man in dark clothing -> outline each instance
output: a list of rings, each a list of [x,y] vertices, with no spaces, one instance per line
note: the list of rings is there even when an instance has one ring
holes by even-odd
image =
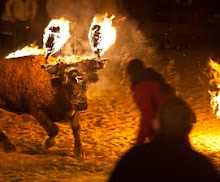
[[[156,116],[160,107],[162,106],[162,104],[174,95],[174,92],[172,88],[169,84],[167,84],[162,75],[151,68],[145,68],[143,61],[142,61],[138,59],[134,59],[129,62],[127,69],[127,71],[130,77],[131,81],[131,89],[133,90],[134,96],[134,100],[136,103],[141,113],[140,129],[137,137],[136,144],[140,144],[144,143],[146,139],[150,139],[152,138],[154,133],[153,132],[151,128],[151,123],[152,121]]]
[[[127,182],[152,181],[156,182],[158,181],[181,182],[219,182],[220,179],[217,172],[211,162],[204,156],[192,149],[189,142],[188,135],[191,130],[193,121],[195,123],[195,115],[187,103],[180,99],[173,97],[163,105],[160,111],[158,118],[154,120],[154,129],[158,131],[155,139],[148,143],[136,146],[129,150],[121,159],[118,163],[111,176],[108,182]]]
[[[14,47],[17,48],[21,46],[25,46],[30,43],[32,33],[30,29],[31,21],[32,23],[36,15],[36,11],[38,6],[38,0],[7,0],[6,4],[5,5],[5,19],[9,21],[14,23],[14,30],[13,34],[14,40]]]

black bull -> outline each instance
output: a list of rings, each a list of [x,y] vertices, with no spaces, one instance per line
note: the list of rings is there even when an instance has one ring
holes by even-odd
[[[96,82],[98,78],[96,71],[103,68],[104,64],[101,62],[94,60],[86,60],[73,64],[69,65],[62,63],[50,66],[44,66],[45,62],[44,56],[29,56],[20,58],[0,60],[0,108],[17,113],[28,113],[35,117],[36,119],[44,129],[48,136],[44,144],[45,149],[49,148],[55,145],[55,137],[58,133],[58,128],[54,121],[69,121],[72,129],[75,140],[74,147],[74,152],[76,156],[82,156],[83,152],[80,136],[79,111],[87,109],[86,92],[86,86],[88,82]],[[5,151],[11,151],[16,150],[14,146],[9,140],[7,136],[0,130],[0,140],[3,144]]]

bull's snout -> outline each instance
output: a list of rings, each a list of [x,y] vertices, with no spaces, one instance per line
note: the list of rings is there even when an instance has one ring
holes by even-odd
[[[84,110],[86,110],[88,106],[86,102],[81,102],[83,103],[78,103],[76,106],[75,110],[79,111]]]

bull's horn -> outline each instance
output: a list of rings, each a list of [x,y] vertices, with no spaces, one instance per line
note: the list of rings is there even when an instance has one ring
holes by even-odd
[[[51,74],[55,74],[58,73],[60,67],[60,63],[57,63],[57,64],[49,66],[49,69],[46,71]]]

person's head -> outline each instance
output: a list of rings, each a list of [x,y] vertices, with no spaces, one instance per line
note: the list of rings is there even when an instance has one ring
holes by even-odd
[[[162,106],[158,115],[158,118],[153,123],[157,122],[154,125],[154,129],[158,130],[158,134],[159,133],[166,136],[172,137],[185,138],[190,132],[192,128],[192,124],[196,122],[196,119],[194,111],[191,108],[185,101],[179,98],[175,97],[173,98],[172,98],[168,101]],[[156,124],[157,127],[155,127]]]
[[[133,75],[138,72],[144,69],[145,68],[144,63],[142,60],[138,59],[134,59],[130,60],[127,66],[127,72],[129,75]]]

